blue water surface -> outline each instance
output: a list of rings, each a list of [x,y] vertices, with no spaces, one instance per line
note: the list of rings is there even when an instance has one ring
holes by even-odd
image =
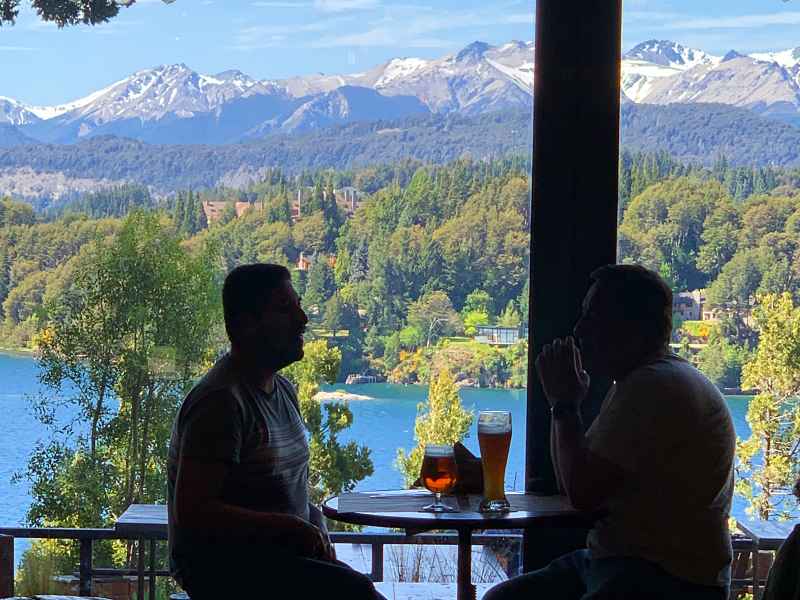
[[[341,390],[373,398],[369,400],[353,400],[349,404],[355,418],[352,427],[340,435],[343,441],[354,440],[371,448],[375,473],[358,484],[358,489],[386,489],[402,487],[403,478],[394,465],[398,448],[411,449],[414,444],[413,433],[418,404],[426,398],[427,387],[381,384],[324,386],[326,390]],[[30,500],[27,482],[10,483],[13,474],[24,469],[30,453],[39,439],[46,439],[47,432],[29,410],[30,398],[43,391],[38,382],[38,370],[35,360],[29,357],[0,354],[0,472],[0,526],[23,525]],[[524,488],[525,390],[494,390],[465,388],[459,391],[465,408],[476,411],[487,409],[512,411],[513,433],[506,479],[509,488],[519,490]],[[739,437],[750,435],[746,419],[747,396],[729,396],[728,400]],[[474,424],[464,444],[479,455]],[[744,503],[737,497],[734,506],[734,515],[743,515]],[[70,418],[76,413],[73,407],[60,411],[60,418]],[[16,547],[17,557],[21,556],[28,543],[21,540]]]

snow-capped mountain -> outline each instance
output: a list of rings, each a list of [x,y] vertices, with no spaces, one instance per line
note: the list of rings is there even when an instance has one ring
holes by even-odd
[[[16,126],[29,124],[38,121],[39,117],[29,108],[17,101],[10,98],[0,96],[0,123],[8,124]]]
[[[349,75],[325,75],[319,74],[276,81],[291,94],[297,96],[329,92],[343,86],[357,86],[371,88],[386,96],[415,95],[433,112],[457,112],[472,114],[497,109],[530,106],[533,88],[533,44],[515,41],[496,48],[482,42],[474,42],[457,53],[447,55],[439,59],[429,60],[417,58],[395,58],[366,72]]]
[[[313,96],[296,109],[293,114],[279,126],[284,131],[306,131],[355,121],[376,120],[384,119],[388,120],[429,113],[428,109],[420,100],[413,96],[385,96],[369,88],[353,86],[343,86],[329,92]]]
[[[641,102],[649,94],[655,81],[668,77],[672,77],[697,66],[718,64],[720,58],[696,49],[688,48],[674,42],[663,40],[650,40],[638,44],[624,54],[622,65],[622,79],[621,84],[623,93],[634,102]]]
[[[642,102],[654,104],[689,103],[718,103],[747,108],[761,114],[796,119],[800,110],[800,87],[792,73],[776,62],[768,62],[731,51],[717,64],[701,64],[676,76],[655,81]]]
[[[257,80],[235,69],[212,75],[201,74],[180,63],[142,70],[73,102],[47,107],[29,106],[0,96],[0,122],[18,127],[20,134],[45,142],[71,143],[82,138],[106,134],[130,137],[148,142],[179,143],[228,143],[281,131],[301,131],[359,120],[394,119],[425,112],[473,115],[494,111],[532,106],[534,67],[534,43],[514,41],[496,47],[477,41],[459,51],[434,59],[407,57],[393,59],[361,73],[304,75],[280,80]],[[650,40],[636,45],[622,56],[622,100],[655,104],[715,102],[748,108],[760,113],[800,121],[800,48],[745,57],[734,52],[721,57],[665,40]]]

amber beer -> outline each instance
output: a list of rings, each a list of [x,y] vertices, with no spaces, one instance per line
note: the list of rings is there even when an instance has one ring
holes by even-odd
[[[450,492],[455,486],[458,476],[457,467],[452,446],[442,445],[426,445],[420,476],[424,487],[434,493],[434,503],[423,507],[422,510],[428,512],[453,512],[458,510],[441,502],[441,494]]]
[[[479,414],[478,427],[478,435],[483,473],[484,492],[480,510],[491,512],[510,510],[510,506],[506,498],[504,488],[504,480],[512,432],[511,423],[511,414],[507,411],[484,411]]]
[[[455,485],[457,478],[456,464],[453,456],[433,456],[425,455],[422,466],[421,475],[424,487],[434,493],[447,493],[451,491]]]

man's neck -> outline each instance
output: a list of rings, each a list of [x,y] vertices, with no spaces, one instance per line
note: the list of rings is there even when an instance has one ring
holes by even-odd
[[[247,381],[267,393],[271,393],[274,389],[275,385],[275,370],[266,366],[262,362],[255,359],[235,346],[231,345],[230,356],[238,370]]]

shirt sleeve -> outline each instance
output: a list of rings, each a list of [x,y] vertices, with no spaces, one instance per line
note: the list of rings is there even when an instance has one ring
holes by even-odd
[[[182,457],[211,461],[221,461],[227,463],[239,463],[244,436],[244,428],[243,417],[238,403],[233,395],[227,392],[218,392],[197,401],[183,418],[183,432],[180,451]]]
[[[653,381],[633,376],[630,380],[620,383],[611,397],[609,397],[586,435],[588,449],[593,453],[607,460],[630,473],[637,473],[642,465],[647,465],[656,453],[663,451],[664,442],[661,433],[671,420],[664,410],[663,399],[657,392],[658,386],[653,386]]]

